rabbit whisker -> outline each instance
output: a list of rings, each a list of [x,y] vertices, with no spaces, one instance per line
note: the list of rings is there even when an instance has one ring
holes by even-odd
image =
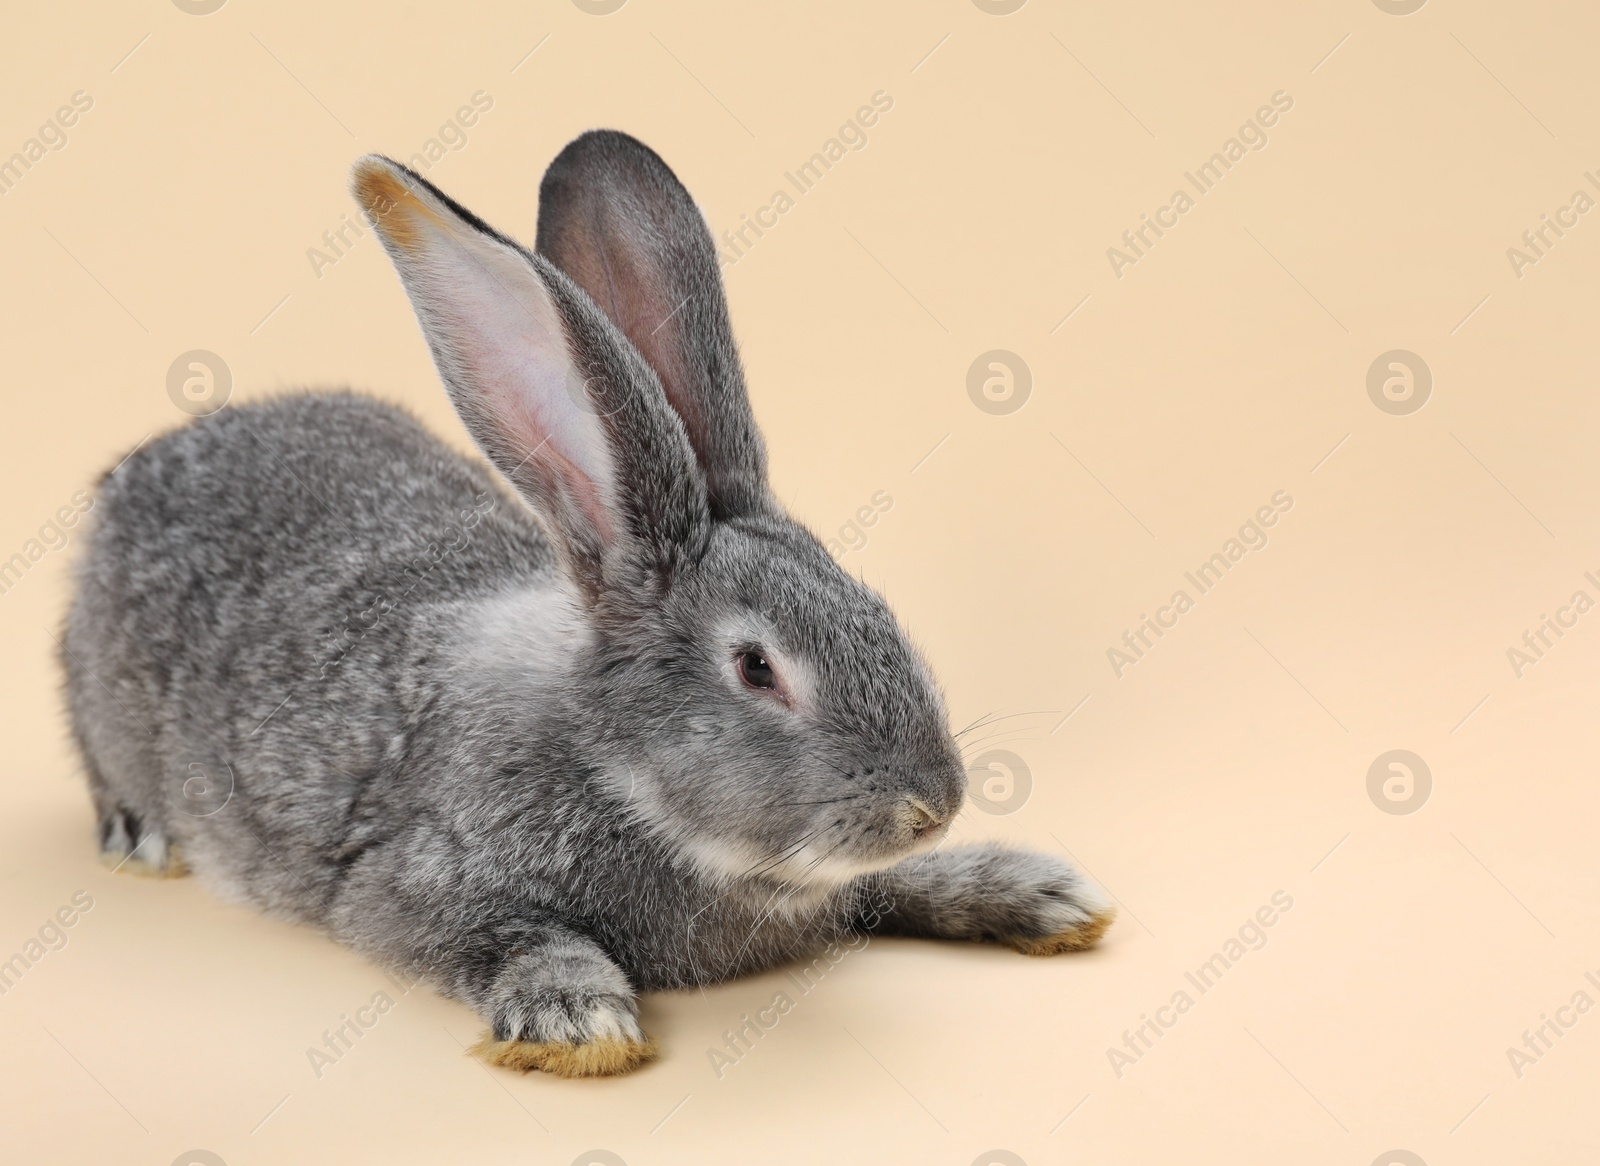
[[[988,718],[995,716],[995,713],[987,713],[981,715],[968,725],[961,729],[952,733],[952,737],[958,738],[987,722]]]
[[[798,853],[814,838],[823,832],[827,827],[820,827],[807,834],[798,841],[787,848],[775,858],[769,861],[761,863],[740,875],[738,879],[756,878],[773,868],[780,865]]]
[[[987,714],[958,732],[952,734],[953,737],[958,738],[980,727],[988,727],[1001,721],[1030,716],[1044,716],[1050,714],[1050,710],[1035,710],[1003,715]]]
[[[781,887],[769,897],[760,914],[734,958],[735,963],[749,946],[758,931],[775,917],[779,909],[806,888],[804,878],[844,845],[845,839],[841,840],[809,863],[790,887]],[[825,907],[829,905],[829,899],[825,896],[811,912],[812,919]]]
[[[786,806],[815,805],[828,805],[850,800],[855,800],[866,795],[856,794],[829,799],[813,800],[806,800],[771,803],[773,807]]]
[[[971,753],[983,746],[998,743],[1012,744],[1017,742],[1044,739],[1036,734],[1030,735],[1016,735],[1026,732],[1021,729],[1002,730],[974,740],[961,743],[960,750],[964,760]]]

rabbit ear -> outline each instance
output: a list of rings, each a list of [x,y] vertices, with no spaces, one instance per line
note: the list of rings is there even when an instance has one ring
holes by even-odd
[[[401,276],[447,391],[471,435],[492,463],[541,514],[591,601],[605,589],[637,586],[641,572],[671,570],[679,554],[698,555],[708,529],[703,483],[685,434],[648,366],[581,292],[552,265],[498,234],[412,171],[374,154],[355,164],[352,189]]]
[[[541,182],[536,249],[580,285],[633,344],[656,373],[670,403],[682,421],[703,472],[712,515],[721,519],[770,507],[764,446],[750,409],[712,239],[700,212],[676,176],[652,150],[628,135],[613,131],[590,131],[570,143],[550,165]]]

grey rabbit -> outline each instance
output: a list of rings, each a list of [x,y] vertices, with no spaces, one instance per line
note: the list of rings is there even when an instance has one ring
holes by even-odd
[[[354,393],[310,393],[224,409],[149,443],[104,477],[62,644],[69,704],[109,863],[166,875],[193,871],[217,894],[314,927],[477,1010],[490,1028],[475,1050],[493,1064],[576,1076],[624,1073],[657,1054],[638,1024],[638,992],[714,983],[790,960],[857,933],[997,941],[1037,956],[1093,946],[1113,918],[1108,898],[1064,860],[994,845],[939,847],[964,798],[964,770],[934,678],[878,594],[845,572],[773,496],[734,341],[712,237],[692,198],[656,153],[623,133],[595,130],[569,143],[542,178],[535,251],[500,234],[409,169],[376,155],[355,164],[351,188],[397,269],[454,407],[488,464],[459,456],[401,410]]]

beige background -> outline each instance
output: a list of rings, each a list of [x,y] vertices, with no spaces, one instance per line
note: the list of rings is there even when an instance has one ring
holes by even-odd
[[[231,1165],[368,1161],[570,1163],[597,1146],[628,1162],[1256,1162],[1465,1164],[1593,1159],[1600,1014],[1587,1014],[1518,1078],[1506,1051],[1600,976],[1595,716],[1600,614],[1587,615],[1519,678],[1506,651],[1600,572],[1594,331],[1600,216],[1585,216],[1519,277],[1506,253],[1600,169],[1594,6],[1431,2],[1403,17],[1363,0],[1026,6],[996,17],[969,2],[760,6],[633,1],[601,18],[567,3],[337,6],[233,0],[208,17],[146,2],[9,6],[0,79],[0,158],[19,148],[78,89],[94,106],[0,201],[6,421],[0,434],[0,559],[23,550],[51,515],[148,434],[183,421],[164,388],[168,365],[190,348],[223,356],[242,400],[301,385],[356,385],[405,402],[460,442],[397,280],[369,234],[317,275],[306,252],[353,210],[344,177],[360,152],[414,153],[478,90],[494,105],[428,176],[501,228],[531,241],[541,168],[582,128],[616,125],[649,141],[679,171],[718,231],[736,226],[878,89],[894,109],[728,273],[729,296],[782,499],[830,538],[881,490],[894,504],[841,561],[886,592],[944,679],[955,725],[1000,716],[972,752],[1008,748],[1031,772],[1032,796],[1013,814],[966,813],[957,833],[1071,852],[1111,889],[1124,913],[1099,952],[1043,962],[976,947],[882,941],[848,957],[720,1080],[706,1057],[726,1029],[789,983],[781,973],[643,1003],[665,1059],[627,1080],[578,1083],[491,1073],[461,1054],[481,1026],[464,1008],[412,991],[319,1080],[305,1050],[388,981],[318,935],[217,904],[192,883],[115,878],[95,864],[89,807],[64,731],[53,652],[73,549],[52,550],[0,600],[6,747],[0,754],[0,960],[82,890],[95,905],[0,1001],[0,1131],[5,1161],[166,1163],[199,1146]],[[1279,490],[1295,502],[1254,551],[1119,680],[1106,653]],[[1294,100],[1268,137],[1120,279],[1105,254],[1280,89]],[[1391,348],[1421,356],[1435,384],[1420,412],[1388,415],[1366,394],[1367,367]],[[1026,361],[1033,393],[1010,415],[982,412],[965,391],[969,365],[992,348]],[[1368,766],[1392,748],[1424,758],[1434,787],[1416,813],[1384,813],[1367,792]],[[1280,890],[1294,907],[1204,996],[1185,980]],[[1195,1004],[1120,1078],[1106,1052],[1185,987]]]

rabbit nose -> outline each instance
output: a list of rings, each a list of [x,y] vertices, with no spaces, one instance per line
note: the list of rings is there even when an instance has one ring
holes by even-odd
[[[944,819],[936,814],[921,800],[914,798],[908,798],[903,801],[907,812],[908,825],[914,838],[920,839],[938,830],[944,823]]]

